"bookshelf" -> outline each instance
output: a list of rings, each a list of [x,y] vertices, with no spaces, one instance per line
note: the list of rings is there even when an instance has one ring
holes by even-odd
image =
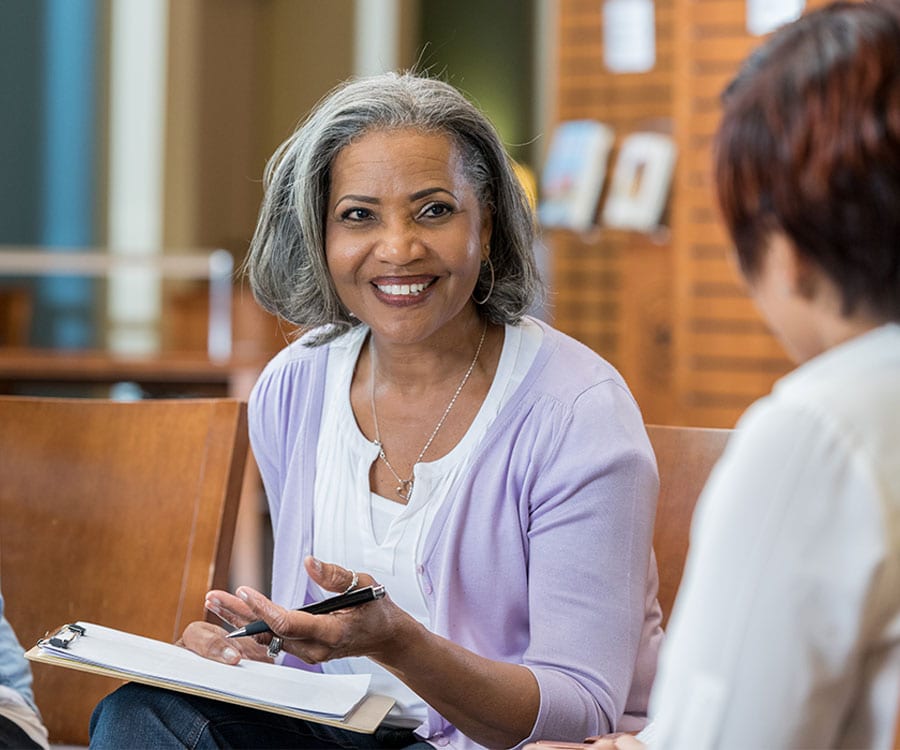
[[[554,324],[609,359],[626,377],[647,418],[664,424],[672,419],[669,395],[672,389],[671,334],[672,304],[672,255],[670,238],[664,233],[654,236],[606,228],[582,232],[547,230],[544,235],[552,260],[553,297],[550,310]],[[614,168],[623,135],[640,130],[671,131],[674,75],[674,0],[656,0],[656,67],[647,73],[617,74],[607,71],[604,64],[602,3],[591,0],[559,0],[557,26],[556,97],[551,118],[554,123],[583,118],[596,119],[612,127],[617,137],[610,166]]]
[[[543,235],[550,250],[553,293],[552,323],[600,353],[620,369],[633,391],[648,422],[730,428],[749,404],[768,390],[792,365],[754,308],[731,261],[729,240],[717,214],[711,180],[711,143],[719,118],[719,93],[745,56],[762,40],[747,33],[745,0],[655,0],[656,66],[648,73],[616,74],[604,69],[602,3],[595,0],[558,0],[555,100],[552,104],[552,122],[591,117],[612,126],[619,140],[638,129],[672,133],[678,153],[665,230],[652,235],[600,228],[581,233],[549,230]],[[807,0],[807,8],[821,7],[825,0]]]

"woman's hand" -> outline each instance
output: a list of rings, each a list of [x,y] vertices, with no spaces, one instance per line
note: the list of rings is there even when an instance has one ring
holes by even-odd
[[[206,658],[229,664],[237,664],[243,659],[258,661],[271,661],[265,645],[250,637],[233,639],[226,639],[226,630],[209,622],[197,621],[189,624],[176,644],[185,647]],[[241,627],[259,619],[241,598],[224,591],[214,590],[207,593],[205,604],[206,609],[234,627]],[[266,641],[271,637],[267,635],[260,639]]]
[[[240,648],[244,658],[261,658],[274,634],[283,639],[282,649],[309,664],[350,656],[367,656],[390,671],[463,732],[483,745],[511,747],[527,736],[537,716],[540,700],[538,684],[532,672],[524,666],[483,658],[441,636],[436,636],[392,602],[389,595],[358,606],[320,615],[283,608],[249,587],[239,587],[235,595],[211,591],[207,598],[207,608],[235,626],[263,619],[273,632],[225,641],[223,630],[197,622],[185,631],[185,645],[203,655],[228,663],[235,663],[225,649]],[[343,593],[354,581],[353,571],[308,557],[303,561],[311,580],[328,592]],[[358,574],[357,587],[376,584],[370,575]],[[506,719],[498,726],[498,716]]]
[[[597,748],[597,750],[646,750],[646,745],[639,740],[631,733],[616,733],[597,737],[588,738],[586,741],[591,748]]]
[[[197,621],[189,624],[176,644],[185,647],[206,658],[229,664],[238,664],[243,658],[258,661],[271,661],[266,652],[266,647],[260,644],[252,638],[229,639],[225,637],[227,631],[221,627],[204,621]],[[210,595],[222,595],[235,598],[224,592],[210,592]],[[213,611],[207,602],[207,609]],[[244,624],[251,622],[248,618]]]
[[[176,643],[210,659],[234,665],[242,659],[261,661],[271,660],[266,648],[274,634],[283,638],[283,650],[311,664],[347,656],[376,655],[389,647],[390,636],[396,629],[392,626],[404,618],[412,620],[386,597],[381,600],[323,615],[315,615],[283,608],[250,587],[240,587],[234,595],[223,591],[210,591],[206,598],[206,609],[237,628],[258,620],[264,620],[273,632],[227,640],[225,629],[207,622],[192,622]],[[354,573],[337,565],[323,563],[309,556],[304,563],[312,580],[326,590],[341,593],[353,582]],[[359,574],[356,586],[367,586],[375,583],[371,576]]]
[[[623,734],[615,739],[615,746],[616,750],[645,750],[647,746],[631,734]]]
[[[258,661],[272,661],[266,652],[266,647],[252,638],[226,639],[226,629],[205,621],[197,621],[189,624],[176,644],[185,647],[206,658],[229,664],[237,664],[242,658]],[[212,590],[206,594],[205,608],[232,626],[239,627],[258,619],[241,599],[225,591]]]
[[[230,597],[227,611],[216,612],[226,618],[249,615],[249,620],[264,620],[275,634],[283,639],[283,650],[311,664],[349,656],[375,656],[387,649],[398,624],[404,619],[411,619],[391,602],[389,597],[325,615],[316,615],[283,608],[251,588],[241,586],[236,593],[242,608],[236,612]],[[337,565],[324,563],[308,556],[304,562],[311,579],[325,590],[341,594],[354,580],[353,572]],[[373,585],[375,581],[368,574],[358,574],[357,586]],[[263,642],[267,643],[272,639],[270,634],[256,636]]]

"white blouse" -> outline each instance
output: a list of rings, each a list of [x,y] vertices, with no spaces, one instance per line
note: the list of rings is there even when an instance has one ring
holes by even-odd
[[[770,396],[759,401],[745,414],[699,501],[692,528],[690,552],[651,698],[651,746],[668,749],[740,748],[890,748],[900,696],[900,326],[891,323],[830,350],[780,380]]]
[[[333,343],[329,355],[321,433],[317,449],[313,554],[319,559],[370,574],[385,587],[394,602],[428,628],[431,621],[421,587],[421,549],[435,515],[496,415],[525,375],[541,343],[542,332],[535,323],[527,319],[517,326],[506,326],[502,351],[494,380],[479,411],[465,435],[451,451],[437,460],[414,465],[415,487],[406,506],[370,492],[369,469],[378,456],[378,448],[361,433],[351,409],[349,391],[358,356],[369,330],[361,325]],[[394,697],[397,702],[387,719],[389,724],[414,728],[426,719],[426,704],[397,678],[365,657],[353,657],[323,663],[323,670],[331,674],[366,673],[372,675],[371,691]],[[321,592],[326,597],[334,592]]]

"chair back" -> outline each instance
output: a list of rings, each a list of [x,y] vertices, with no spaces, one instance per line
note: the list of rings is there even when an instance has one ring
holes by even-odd
[[[70,622],[84,620],[172,642],[189,622],[204,618],[204,594],[208,589],[225,587],[247,449],[246,405],[233,399],[159,400],[124,403],[98,399],[0,397],[0,576],[7,617],[26,649],[47,631]],[[33,662],[35,698],[54,743],[87,744],[89,715],[98,701],[120,683],[104,677]]]
[[[900,708],[898,708],[897,723],[895,731],[893,746],[894,750],[900,750]]]
[[[660,491],[657,508],[653,542],[659,573],[659,589],[658,598],[663,614],[663,626],[667,622],[679,586],[688,549],[691,519],[696,502],[714,465],[721,455],[732,431],[728,429],[648,425],[647,430],[656,456],[660,479]]]

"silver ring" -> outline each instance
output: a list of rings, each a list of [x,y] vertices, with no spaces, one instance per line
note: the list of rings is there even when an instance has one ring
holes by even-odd
[[[278,636],[273,636],[267,648],[267,654],[270,658],[274,658],[281,652],[283,645],[283,638]]]
[[[356,572],[351,570],[352,578],[351,582],[347,588],[341,594],[345,594],[351,591],[357,587],[359,582],[358,575]]]

